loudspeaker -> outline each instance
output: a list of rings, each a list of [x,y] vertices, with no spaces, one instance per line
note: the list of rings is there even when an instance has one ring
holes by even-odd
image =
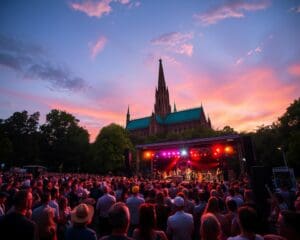
[[[258,221],[257,226],[259,226],[258,232],[266,232],[268,224],[268,219],[270,212],[270,205],[268,201],[268,200],[271,196],[272,182],[272,168],[261,166],[254,166],[252,167],[251,168],[251,173],[250,177],[252,188],[254,194],[255,200],[255,208],[257,212],[258,216]]]
[[[253,144],[251,136],[243,136],[242,139],[243,148],[244,152],[244,157],[246,161],[245,163],[246,165],[246,170],[249,174],[251,171],[251,167],[257,165],[256,159],[253,147]]]
[[[272,190],[273,186],[272,181],[272,170],[270,167],[258,166],[253,166],[251,169],[250,179],[251,181],[251,185],[257,201],[264,201],[268,198],[270,198],[270,193],[269,195],[268,189]]]
[[[132,156],[130,150],[131,149],[126,148],[124,151],[124,163],[126,170],[129,170],[131,167],[131,160]]]

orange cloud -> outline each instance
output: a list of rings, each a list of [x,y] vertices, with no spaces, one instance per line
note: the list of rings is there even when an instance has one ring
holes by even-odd
[[[80,121],[80,125],[87,129],[90,135],[90,141],[93,142],[96,138],[97,135],[103,126],[107,125],[113,122],[124,126],[125,122],[125,111],[121,113],[112,111],[105,109],[99,109],[87,106],[80,106],[76,104],[72,104],[64,102],[49,102],[51,109],[57,109],[65,111],[77,117]]]
[[[295,63],[297,64],[294,64],[288,67],[288,73],[292,75],[300,77],[300,63]]]
[[[178,110],[188,108],[200,106],[203,101],[205,113],[210,116],[214,127],[217,128],[222,128],[226,125],[229,125],[240,131],[250,131],[255,130],[258,125],[267,125],[277,120],[278,117],[283,114],[285,110],[292,101],[297,98],[300,86],[286,84],[281,82],[274,70],[270,68],[253,68],[244,70],[242,73],[233,72],[221,75],[216,79],[208,74],[202,73],[187,74],[186,80],[182,83],[175,86],[175,91],[170,88],[170,92],[174,91]]]

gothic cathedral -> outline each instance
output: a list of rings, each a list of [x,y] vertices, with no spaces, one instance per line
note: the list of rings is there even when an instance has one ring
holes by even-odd
[[[158,87],[156,89],[155,93],[155,97],[154,112],[152,112],[151,116],[131,120],[130,116],[129,107],[128,108],[126,120],[126,129],[132,134],[138,136],[144,137],[161,133],[167,133],[171,132],[178,133],[183,132],[190,129],[194,129],[200,126],[205,127],[211,128],[211,122],[209,118],[206,118],[204,111],[203,106],[191,109],[188,109],[180,111],[176,111],[176,106],[174,103],[174,109],[172,113],[170,104],[168,87],[166,85],[162,63],[161,58],[159,61]]]

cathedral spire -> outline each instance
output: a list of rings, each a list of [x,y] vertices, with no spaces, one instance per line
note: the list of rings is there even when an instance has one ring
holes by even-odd
[[[173,112],[177,112],[177,110],[176,105],[174,100],[174,108]]]
[[[126,127],[130,121],[130,117],[129,104],[128,107],[126,119]]]
[[[163,71],[162,61],[163,60],[159,59],[159,67],[158,82],[158,86],[156,90],[155,97],[155,103],[154,107],[155,113],[156,114],[162,117],[164,117],[168,114],[171,113],[171,107],[169,99],[169,92],[165,82],[164,72]]]
[[[159,59],[159,71],[158,82],[158,86],[159,90],[161,88],[166,88],[166,86],[164,74],[162,63],[162,59]]]

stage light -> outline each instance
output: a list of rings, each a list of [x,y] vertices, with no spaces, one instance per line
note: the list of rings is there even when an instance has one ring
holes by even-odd
[[[181,150],[181,155],[184,156],[188,155],[187,154],[187,151],[184,149]]]
[[[144,154],[144,158],[147,159],[152,159],[150,158],[154,156],[154,153],[150,151],[145,151]]]
[[[231,154],[233,153],[233,147],[231,146],[226,146],[224,150],[226,152],[224,153]]]
[[[213,146],[212,149],[212,153],[214,157],[218,157],[222,154],[223,150],[223,147],[219,145],[215,145],[217,146]]]

